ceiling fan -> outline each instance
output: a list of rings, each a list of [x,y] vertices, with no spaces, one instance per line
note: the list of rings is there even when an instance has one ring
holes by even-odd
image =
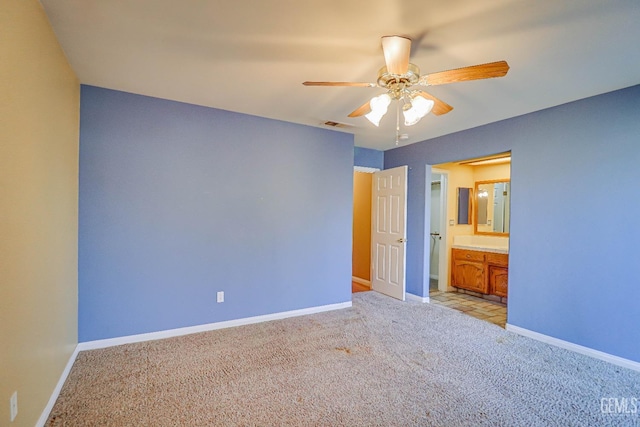
[[[501,61],[438,72],[420,76],[420,69],[415,65],[409,62],[411,50],[411,39],[406,36],[382,36],[382,47],[386,65],[379,70],[376,83],[354,82],[320,82],[304,81],[303,86],[334,86],[377,87],[386,89],[385,93],[374,97],[350,113],[348,117],[355,117],[364,116],[376,126],[387,111],[392,100],[399,101],[397,110],[396,145],[399,141],[400,109],[404,116],[404,124],[410,127],[431,111],[436,115],[442,115],[451,111],[453,107],[426,92],[414,87],[440,85],[464,81],[501,77],[505,76],[509,70],[509,66],[506,61]]]

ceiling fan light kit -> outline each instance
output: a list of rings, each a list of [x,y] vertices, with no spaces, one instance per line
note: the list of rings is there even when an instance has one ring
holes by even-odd
[[[381,119],[386,113],[391,102],[391,98],[387,93],[374,97],[369,101],[369,105],[371,110],[372,111],[365,115],[365,116],[371,123],[378,127]]]
[[[434,100],[428,100],[423,97],[417,94],[411,101],[403,106],[403,113],[405,120],[405,125],[410,126],[414,125],[431,111],[434,105]]]
[[[364,116],[375,126],[379,126],[380,121],[387,111],[392,100],[402,102],[402,109],[405,127],[416,124],[432,110],[434,115],[442,115],[451,111],[453,107],[433,96],[421,90],[412,89],[412,86],[429,86],[447,84],[456,82],[501,77],[505,76],[509,70],[509,66],[506,61],[501,61],[439,72],[421,76],[420,70],[416,65],[409,62],[411,50],[411,39],[403,36],[383,36],[381,42],[386,65],[379,70],[376,83],[351,82],[303,82],[307,86],[336,86],[379,87],[387,90],[384,94],[375,96],[349,114],[349,118]],[[399,136],[399,122],[396,126],[396,144]]]

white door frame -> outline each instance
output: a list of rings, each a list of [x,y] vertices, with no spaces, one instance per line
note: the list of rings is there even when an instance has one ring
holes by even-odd
[[[449,277],[450,273],[449,268],[449,256],[447,234],[448,223],[447,218],[449,171],[443,169],[431,168],[431,174],[436,173],[441,175],[440,196],[440,236],[439,253],[438,276],[438,290],[442,292],[446,292],[448,288]],[[429,234],[428,244],[431,243]]]

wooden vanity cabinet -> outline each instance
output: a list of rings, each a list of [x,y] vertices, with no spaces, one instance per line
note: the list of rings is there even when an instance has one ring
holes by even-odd
[[[507,297],[508,261],[508,254],[496,253],[472,250],[452,248],[452,259],[451,286],[468,290],[484,294],[495,295],[501,297]]]
[[[507,297],[507,285],[508,269],[504,267],[495,266],[489,265],[489,294],[498,296],[503,297]]]
[[[485,256],[483,252],[453,249],[452,266],[452,286],[453,286],[481,293],[488,293],[488,284],[485,278]]]
[[[489,294],[507,298],[508,261],[508,254],[492,253],[487,253],[488,281]]]

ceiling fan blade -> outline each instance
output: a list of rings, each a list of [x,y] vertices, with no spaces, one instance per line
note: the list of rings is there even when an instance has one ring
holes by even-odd
[[[308,86],[339,86],[362,87],[374,87],[378,86],[374,83],[356,82],[318,82],[306,81],[301,84]]]
[[[492,78],[501,77],[505,76],[510,68],[506,61],[499,61],[491,63],[466,67],[424,75],[420,79],[419,84],[429,86],[447,84],[456,82]]]
[[[428,93],[423,91],[417,91],[417,95],[421,96],[427,99],[434,101],[434,105],[431,111],[434,115],[442,115],[447,113],[451,111],[453,107]]]
[[[359,107],[348,115],[348,117],[358,117],[362,116],[371,112],[370,101],[366,101],[363,105]]]
[[[382,45],[387,71],[392,74],[401,75],[407,73],[411,49],[411,39],[400,36],[384,36],[382,39]]]

